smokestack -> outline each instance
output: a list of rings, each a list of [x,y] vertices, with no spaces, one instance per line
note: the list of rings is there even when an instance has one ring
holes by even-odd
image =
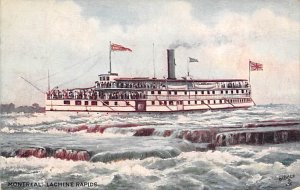
[[[168,79],[176,79],[175,74],[175,54],[174,49],[167,49],[168,66]]]

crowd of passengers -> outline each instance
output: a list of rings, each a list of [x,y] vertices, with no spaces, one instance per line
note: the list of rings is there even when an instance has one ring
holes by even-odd
[[[50,99],[92,99],[90,100],[103,99],[107,100],[114,99],[145,99],[146,97],[145,93],[136,91],[132,92],[127,91],[125,92],[103,92],[97,91],[93,89],[86,89],[60,90],[56,88],[50,92],[47,93],[47,98]]]
[[[156,83],[138,82],[101,82],[96,81],[95,84],[96,84],[96,88],[138,88],[157,89],[165,89],[167,85],[164,83]],[[222,82],[221,83],[217,83],[216,86],[218,88],[240,88],[245,87],[245,88],[249,87],[248,81],[243,84],[240,82],[230,82],[226,83]],[[211,83],[199,83],[197,84],[204,85],[209,84]]]
[[[100,99],[107,99],[105,100],[114,99],[144,99],[146,95],[142,92],[137,92],[135,91],[131,92],[127,91],[121,92],[105,92],[97,91],[93,88],[85,89],[60,90],[56,88],[51,91],[51,92],[47,94],[48,99],[93,99],[91,100]],[[159,89],[164,88],[167,86],[163,83],[152,83],[138,82],[134,83],[126,82],[117,82],[119,83],[113,82],[96,82],[96,88],[148,88]],[[248,87],[249,85],[246,81],[243,85],[241,82],[231,82],[227,83],[217,83],[217,87],[220,88],[235,88]],[[204,83],[197,83],[200,84],[206,84]]]
[[[245,88],[249,87],[248,81],[247,83],[246,81],[243,85],[241,82],[230,82],[226,84],[224,83],[217,83],[218,87],[225,88],[240,88],[245,87]]]
[[[156,83],[158,84],[153,83],[137,82],[136,83],[130,82],[103,82],[99,83],[97,80],[96,83],[95,82],[97,88],[154,88],[152,89],[162,88],[166,87],[165,84],[161,83]]]

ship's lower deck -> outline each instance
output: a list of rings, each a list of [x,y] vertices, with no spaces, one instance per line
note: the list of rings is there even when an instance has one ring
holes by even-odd
[[[58,111],[66,112],[128,112],[166,112],[174,112],[197,111],[231,109],[247,108],[255,105],[251,98],[238,98],[240,99],[220,100],[205,100],[201,101],[197,100],[181,100],[177,101],[171,100],[141,100],[143,99],[137,100],[75,100],[71,99],[65,100],[46,100],[46,112],[60,112]]]

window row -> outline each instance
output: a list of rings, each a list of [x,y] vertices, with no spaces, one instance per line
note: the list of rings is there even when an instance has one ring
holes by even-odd
[[[248,99],[233,99],[227,100],[231,103],[242,103],[251,102],[251,99],[247,98]]]
[[[189,91],[189,94],[188,91],[166,91],[168,95],[193,95],[196,94],[194,95],[202,94],[200,95],[209,94],[217,94],[215,93],[224,94],[241,94],[248,93],[248,90],[225,90],[217,91],[211,90],[213,91]],[[152,96],[153,95],[158,94],[158,95],[162,94],[162,91],[151,91]]]
[[[225,90],[223,91],[222,89],[221,94],[232,94],[237,93],[235,94],[243,93],[241,94],[248,93],[248,90]]]
[[[216,104],[235,103],[242,103],[251,102],[251,99],[247,98],[241,98],[243,99],[238,99],[220,100],[206,100],[196,101],[198,100],[192,101],[175,101],[171,100],[165,101],[151,101],[151,105],[190,105],[197,104],[201,105],[202,103],[203,105],[210,104]],[[94,106],[101,105],[96,101],[84,101],[76,100],[75,103],[75,105],[83,105],[90,106],[88,105]],[[103,104],[105,106],[118,106],[120,102],[116,101],[104,101]],[[64,103],[64,105],[70,105],[70,100],[65,100]],[[130,103],[127,101],[126,100],[124,105],[129,106],[130,106]]]
[[[89,101],[83,101],[83,102],[79,100],[76,100],[75,103],[75,105],[93,105],[97,105],[97,101],[91,101],[90,104],[89,103]],[[64,100],[64,104],[66,105],[70,105],[70,100]]]
[[[100,81],[106,81],[104,80],[109,81],[110,77],[108,76],[100,76],[99,79],[100,77]]]
[[[75,105],[84,105],[88,106],[89,105],[93,106],[102,105],[102,104],[99,104],[98,101],[84,101],[76,100],[75,103]],[[117,105],[115,106],[119,105],[118,101],[104,101],[103,104],[104,106],[108,106]],[[64,104],[66,105],[70,105],[70,100],[64,100]],[[127,101],[126,100],[124,105],[128,106],[131,104]]]
[[[183,101],[151,101],[151,104],[154,105],[183,105]]]
[[[196,101],[198,100],[192,101],[151,101],[151,105],[196,105],[194,104],[199,105],[203,104],[204,105],[209,104],[209,105],[213,104],[217,104],[234,103],[240,103],[251,102],[251,99],[247,98],[243,99],[239,99],[223,100],[208,100]]]

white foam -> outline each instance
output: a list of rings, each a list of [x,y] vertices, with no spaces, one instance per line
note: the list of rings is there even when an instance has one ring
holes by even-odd
[[[0,130],[0,131],[4,133],[12,133],[19,132],[37,134],[45,134],[64,135],[68,134],[71,135],[77,135],[85,137],[92,137],[96,138],[100,137],[107,138],[113,138],[124,137],[133,136],[134,132],[134,130],[130,130],[126,131],[124,129],[112,128],[104,129],[106,130],[102,133],[98,132],[94,133],[88,133],[87,130],[83,130],[75,132],[69,132],[55,128],[50,128],[47,130],[43,130],[35,128],[19,128],[19,130],[12,129],[8,127],[5,127]]]
[[[156,170],[151,169],[151,170],[146,168],[143,166],[144,162],[148,162],[152,160],[154,158],[148,158],[150,159],[140,160],[123,160],[114,162],[106,163],[99,162],[93,163],[88,163],[84,166],[85,172],[87,172],[91,170],[101,170],[105,169],[111,172],[111,173],[107,172],[103,175],[93,174],[95,173],[90,173],[93,177],[88,181],[93,182],[97,182],[98,185],[108,185],[113,179],[115,175],[124,175],[136,177],[158,176],[159,176],[161,172]],[[149,187],[148,185],[146,189],[153,189]],[[148,184],[143,184],[146,185]]]
[[[120,168],[119,172],[120,172],[127,175],[140,176],[150,176],[152,174],[151,170],[147,169],[144,167],[140,165],[136,164],[127,164],[129,165],[125,164],[127,165],[122,165],[124,166]]]
[[[0,131],[4,133],[15,133],[16,131],[16,130],[8,128],[9,127],[5,127],[0,130]]]
[[[59,134],[57,135],[62,134],[67,134],[67,132],[62,130],[58,130],[57,128],[52,128],[43,133],[54,134]]]
[[[19,126],[30,125],[35,125],[45,123],[51,123],[57,121],[69,121],[70,119],[70,117],[62,115],[57,115],[51,116],[41,113],[37,113],[33,114],[27,114],[21,115],[17,114],[10,118],[6,118],[5,123],[8,125],[15,125]]]
[[[214,176],[214,177],[218,176],[217,178],[223,179],[227,181],[230,181],[230,183],[238,183],[239,181],[239,179],[238,179],[234,176],[225,171],[221,168],[215,168],[211,170],[207,173],[210,176]]]
[[[240,161],[243,159],[238,156],[233,155],[228,152],[214,151],[201,152],[197,152],[191,151],[193,152],[185,152],[180,154],[179,157],[190,160],[191,161],[201,160],[206,162],[210,162],[215,164],[218,165],[223,165],[234,162]]]
[[[128,133],[127,134],[113,133],[108,132],[100,133],[99,132],[95,133],[88,133],[85,131],[81,131],[73,133],[70,134],[79,135],[83,137],[90,138],[116,138],[125,137],[132,136],[132,134]]]
[[[252,177],[248,179],[246,183],[247,186],[252,185],[256,183],[263,178],[262,177],[260,174],[254,174],[256,175],[250,176]]]
[[[104,130],[103,135],[112,134],[116,135],[129,136],[133,136],[133,133],[134,135],[136,129],[135,128],[137,127],[131,128],[123,128],[111,127],[113,128],[108,128]]]
[[[23,168],[24,172],[26,170],[32,170],[33,168],[37,169],[44,175],[50,176],[54,175],[61,174],[71,171],[75,167],[79,165],[81,165],[85,163],[84,161],[79,161],[73,162],[75,161],[69,161],[52,158],[37,158],[33,157],[25,158],[12,157],[8,158],[0,157],[0,169],[6,169],[10,168],[12,169],[19,168],[17,169]]]
[[[104,186],[109,184],[113,179],[114,176],[112,175],[103,175],[95,177],[88,181],[92,183],[94,182],[97,182],[98,185],[104,185]]]
[[[258,173],[262,175],[270,174],[275,173],[273,174],[277,173],[278,174],[285,173],[286,169],[286,168],[283,164],[279,162],[271,163],[267,164],[269,163],[256,162],[254,162],[248,165],[244,165],[238,166],[236,167],[245,170],[249,173],[253,174],[257,174]]]
[[[189,123],[191,121],[190,118],[184,115],[178,115],[177,122],[182,123]]]
[[[26,129],[26,128],[22,130],[22,132],[27,133],[43,133],[43,131],[38,130],[34,129],[30,128],[32,129]]]

